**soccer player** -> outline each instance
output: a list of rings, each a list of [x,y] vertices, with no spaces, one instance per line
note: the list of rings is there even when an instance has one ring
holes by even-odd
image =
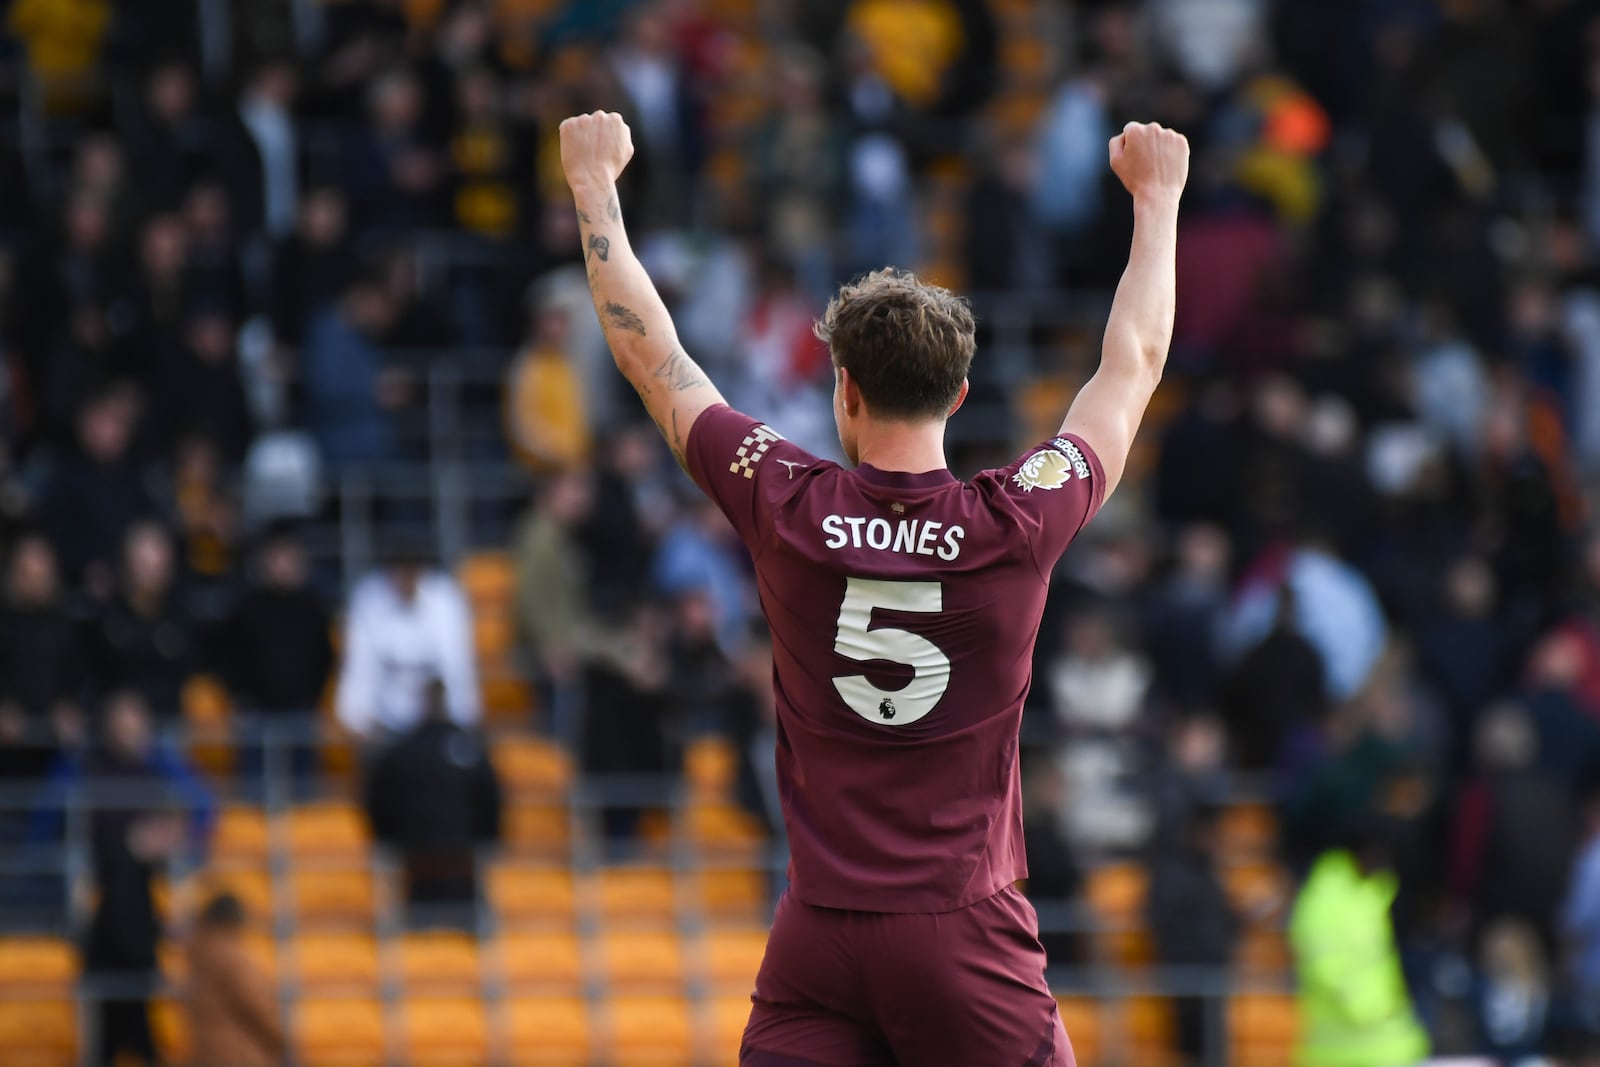
[[[1057,435],[1029,449],[1010,466],[961,482],[946,469],[944,423],[964,401],[975,345],[973,316],[963,299],[897,270],[878,270],[839,290],[818,327],[835,367],[834,417],[851,470],[809,454],[757,419],[733,410],[679,342],[668,312],[628,244],[615,183],[632,155],[631,131],[614,113],[568,118],[560,128],[562,163],[575,200],[594,303],[618,367],[635,388],[681,465],[722,509],[751,552],[773,641],[778,781],[791,852],[789,888],[779,902],[740,1054],[745,1067],[1072,1067],[1072,1052],[1046,981],[1035,912],[1013,885],[1025,876],[1017,737],[1049,577],[1062,552],[1115,488],[1139,422],[1162,373],[1173,321],[1177,206],[1189,170],[1187,140],[1157,125],[1130,124],[1110,142],[1110,164],[1135,200],[1131,257],[1110,312],[1100,368],[1075,399]]]

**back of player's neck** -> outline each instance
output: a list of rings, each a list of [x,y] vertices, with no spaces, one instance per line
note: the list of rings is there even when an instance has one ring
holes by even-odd
[[[943,424],[927,424],[887,423],[868,430],[865,426],[858,442],[859,462],[880,470],[915,474],[947,469],[943,445]]]

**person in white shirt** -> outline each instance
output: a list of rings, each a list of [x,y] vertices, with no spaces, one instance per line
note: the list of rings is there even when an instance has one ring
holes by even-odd
[[[361,578],[352,592],[347,616],[343,667],[338,687],[336,710],[341,724],[360,737],[408,730],[424,718],[427,685],[434,679],[442,681],[449,718],[464,727],[476,723],[480,716],[480,691],[474,656],[472,620],[467,600],[453,577],[428,565],[416,552],[394,556],[384,568]]]

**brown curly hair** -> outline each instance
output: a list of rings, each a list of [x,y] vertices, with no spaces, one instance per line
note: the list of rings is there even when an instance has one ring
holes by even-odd
[[[957,400],[975,354],[975,320],[968,301],[944,288],[923,282],[909,271],[885,267],[841,287],[814,328],[815,335],[829,345],[834,365],[849,370],[874,414],[894,418],[943,418]]]

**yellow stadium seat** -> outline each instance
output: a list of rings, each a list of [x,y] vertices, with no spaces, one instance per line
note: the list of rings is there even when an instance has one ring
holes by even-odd
[[[411,991],[431,991],[446,990],[463,995],[476,994],[481,984],[481,965],[479,947],[476,938],[468,934],[449,931],[408,932],[399,939],[397,956],[401,981]]]
[[[479,663],[496,664],[507,662],[516,644],[516,628],[514,620],[507,613],[494,609],[484,609],[476,612],[473,619],[474,650]]]
[[[220,866],[264,864],[269,848],[269,836],[267,820],[259,809],[241,806],[229,806],[220,812],[212,837],[211,852],[213,862]]]
[[[294,870],[290,876],[290,894],[298,921],[303,923],[329,920],[352,921],[370,923],[376,912],[376,901],[371,871],[365,868],[325,869],[302,869]]]
[[[1245,928],[1236,953],[1236,964],[1247,970],[1274,973],[1282,973],[1288,970],[1291,962],[1284,931],[1276,926],[1253,926]]]
[[[760,929],[726,929],[708,931],[701,941],[701,967],[706,981],[714,988],[730,994],[737,992],[747,992],[754,988],[754,982],[765,953],[768,932]]]
[[[630,996],[613,998],[602,1007],[600,1030],[604,1056],[609,1056],[610,1061],[635,1067],[691,1067],[694,1061],[694,1032],[688,1002],[679,996]]]
[[[697,804],[689,807],[685,814],[687,833],[692,843],[701,853],[714,856],[754,858],[766,841],[766,835],[756,820],[743,810],[733,805],[720,804]]]
[[[48,993],[67,995],[79,972],[78,950],[66,939],[39,936],[0,937],[0,997],[25,992],[36,995]]]
[[[400,1004],[401,1061],[413,1067],[458,1067],[489,1062],[488,1028],[482,1001],[475,998],[433,999],[406,999]]]
[[[469,601],[475,606],[482,604],[509,604],[515,597],[515,572],[509,553],[498,550],[486,550],[471,553],[463,559],[458,568],[457,577]]]
[[[513,852],[526,855],[555,856],[565,854],[570,845],[570,821],[567,809],[548,805],[529,805],[513,803],[506,808],[504,832],[506,846]]]
[[[572,779],[573,769],[570,755],[557,744],[544,739],[522,736],[501,736],[491,742],[491,757],[507,791],[521,798],[540,797],[552,798],[564,793]]]
[[[1218,827],[1221,849],[1226,853],[1234,855],[1259,855],[1270,851],[1277,839],[1277,818],[1268,804],[1239,803],[1227,807],[1222,814]]]
[[[368,828],[360,814],[352,805],[340,802],[328,802],[302,806],[295,809],[287,817],[288,845],[296,860],[315,859],[329,861],[337,860],[353,865],[366,862],[369,844]]]
[[[382,1009],[376,999],[301,999],[296,1006],[293,1022],[297,1061],[305,1067],[376,1067],[385,1061],[385,1031]]]
[[[1097,1002],[1089,998],[1058,996],[1057,1001],[1059,1012],[1078,1064],[1088,1067],[1098,1062],[1101,1056],[1100,1007]]]
[[[1138,918],[1142,913],[1147,887],[1147,877],[1143,869],[1131,864],[1114,864],[1095,868],[1088,875],[1085,893],[1089,906],[1102,921],[1115,924],[1127,924]]]
[[[1242,911],[1258,916],[1277,912],[1287,905],[1289,894],[1289,880],[1285,871],[1273,862],[1235,864],[1224,866],[1220,872],[1226,889],[1235,906]]]
[[[1229,999],[1226,1010],[1229,1036],[1230,1062],[1238,1067],[1276,1067],[1291,1061],[1298,1025],[1294,1001],[1291,996],[1274,994],[1240,994]]]
[[[488,878],[488,891],[490,900],[502,921],[511,924],[520,922],[541,921],[565,924],[572,921],[576,899],[572,874],[566,869],[537,868],[501,864],[491,868]]]
[[[675,931],[614,931],[604,933],[598,938],[600,967],[610,990],[681,991],[685,980],[685,966],[683,946]]]
[[[575,997],[561,998],[541,998],[513,997],[506,1002],[504,1011],[508,1058],[513,1067],[588,1067],[593,1044],[589,1018],[583,1001]]]
[[[380,973],[377,945],[371,935],[354,932],[317,932],[299,934],[290,943],[290,953],[297,982],[309,988],[323,988],[336,987],[369,991],[377,986]]]
[[[677,913],[676,895],[672,875],[664,869],[648,867],[608,869],[593,877],[582,896],[584,900],[597,906],[605,921],[647,921],[665,923],[673,921]]]
[[[486,716],[495,721],[512,722],[524,720],[532,714],[537,704],[531,687],[523,679],[510,675],[494,676],[485,671],[481,683],[482,702]]]
[[[1175,1048],[1175,1027],[1171,1002],[1165,998],[1142,996],[1130,998],[1126,1004],[1127,1035],[1129,1044],[1129,1062],[1136,1067],[1170,1067],[1179,1060]]]
[[[715,998],[706,1004],[703,1013],[700,1045],[702,1062],[721,1064],[733,1064],[737,1062],[743,1035],[751,1010],[751,999],[747,996],[728,996]]]
[[[724,799],[731,791],[737,770],[738,758],[735,748],[727,738],[719,735],[705,735],[689,741],[684,750],[684,770],[686,779],[696,797],[711,800]]]
[[[705,915],[717,920],[743,922],[762,921],[769,917],[769,906],[766,879],[762,871],[751,869],[709,869],[701,872],[694,881],[699,906]]]
[[[183,1004],[179,999],[163,997],[152,1002],[150,1006],[150,1019],[156,1046],[164,1061],[168,1063],[187,1063],[191,1047],[188,1021]]]
[[[550,995],[572,993],[581,989],[585,971],[582,949],[577,935],[568,930],[545,931],[506,931],[496,939],[501,977],[506,985],[517,990]]]
[[[68,999],[36,1000],[0,999],[0,1062],[10,1067],[72,1067],[78,1060],[78,1029],[75,1003]]]

